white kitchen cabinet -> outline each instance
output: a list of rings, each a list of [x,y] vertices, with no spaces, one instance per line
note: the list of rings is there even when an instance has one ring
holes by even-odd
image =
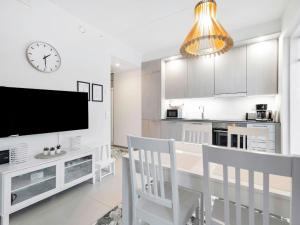
[[[144,62],[142,65],[142,119],[153,120],[160,120],[161,118],[161,60],[153,60],[155,61]]]
[[[187,97],[192,98],[206,97],[210,97],[214,95],[214,57],[206,58],[208,57],[199,57],[197,58],[189,59],[188,62],[188,76],[187,87],[188,85],[187,93]]]
[[[161,136],[161,127],[160,123],[162,122],[155,120],[147,120],[143,119],[142,122],[142,136],[145,137],[156,138],[160,138]]]
[[[161,138],[164,139],[174,139],[177,141],[181,141],[182,139],[182,124],[181,122],[173,121],[162,121],[161,124]]]
[[[263,151],[267,152],[276,153],[280,153],[280,141],[277,140],[280,140],[280,125],[275,123],[250,123],[246,125],[248,126],[246,127],[255,128],[264,128],[268,129],[268,133],[269,135],[268,140],[265,140],[261,138],[251,138],[251,137],[247,139],[247,146],[249,150]]]
[[[258,43],[247,46],[247,91],[248,95],[278,94],[278,83],[277,85],[278,79],[278,39]]]
[[[246,50],[246,46],[237,47],[222,55],[215,57],[215,95],[230,94],[238,94],[247,92],[246,85],[247,79],[246,71],[247,73],[247,68],[246,64],[247,62],[246,55],[247,57]]]
[[[173,60],[167,61],[165,63],[165,98],[168,99],[185,98],[187,95],[187,59],[180,58],[180,59]]]

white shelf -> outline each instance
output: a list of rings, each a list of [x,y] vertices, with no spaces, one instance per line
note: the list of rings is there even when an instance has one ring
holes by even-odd
[[[79,165],[89,162],[93,161],[91,160],[93,159],[89,159],[82,161],[78,163],[72,164],[74,165],[66,166],[65,165],[65,169],[68,169]]]
[[[54,179],[57,177],[53,175],[54,176],[47,176],[40,179],[36,179],[35,181],[31,182],[32,181],[28,179],[24,180],[26,179],[20,181],[17,185],[14,185],[17,187],[12,187],[12,192],[16,192],[27,188],[41,183],[45,182],[49,180]]]
[[[28,161],[23,163],[15,164],[10,163],[8,164],[4,164],[0,165],[0,174],[2,175],[11,173],[16,172],[23,171],[27,169],[38,167],[49,163],[55,163],[64,160],[64,161],[73,158],[90,153],[92,154],[94,151],[94,149],[90,147],[86,146],[81,146],[83,147],[79,150],[74,150],[67,148],[65,148],[61,149],[65,151],[68,153],[64,155],[59,157],[47,159],[37,159],[33,157],[29,157]]]

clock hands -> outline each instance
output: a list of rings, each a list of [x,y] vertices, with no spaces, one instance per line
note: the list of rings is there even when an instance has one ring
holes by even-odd
[[[44,60],[48,58],[48,57],[52,55],[50,53],[49,55],[45,55],[43,58]]]
[[[46,54],[43,58],[45,65],[45,70],[47,66],[47,59],[50,55],[51,57],[51,54],[47,55]]]

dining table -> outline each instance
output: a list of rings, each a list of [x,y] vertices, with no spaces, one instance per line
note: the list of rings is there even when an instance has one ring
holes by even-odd
[[[176,155],[177,179],[179,187],[187,189],[200,195],[203,193],[203,183],[204,185],[203,169],[202,144],[198,144],[182,142],[175,142]],[[283,177],[272,175],[270,175],[270,196],[269,205],[271,214],[284,218],[289,218],[290,216],[291,179],[287,177]],[[128,154],[122,157],[122,219],[123,225],[132,225],[132,196],[129,158]],[[212,164],[210,169],[211,173],[210,180],[210,188],[212,196],[219,198],[223,198],[223,170],[221,165]],[[263,209],[263,175],[255,172],[254,182],[255,184],[255,207],[258,211]],[[248,181],[248,171],[241,170],[241,203],[247,207],[249,194]],[[235,198],[235,177],[234,168],[229,168],[228,173],[229,184],[228,191],[230,201],[234,202]],[[170,179],[170,161],[167,156],[162,158],[164,176]],[[136,159],[136,164],[138,167],[138,156]]]

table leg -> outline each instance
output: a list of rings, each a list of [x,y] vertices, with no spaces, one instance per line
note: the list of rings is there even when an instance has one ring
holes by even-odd
[[[130,172],[129,161],[127,158],[123,158],[122,161],[122,215],[122,224],[125,225],[132,225],[132,198],[131,189],[130,182],[131,184]]]

